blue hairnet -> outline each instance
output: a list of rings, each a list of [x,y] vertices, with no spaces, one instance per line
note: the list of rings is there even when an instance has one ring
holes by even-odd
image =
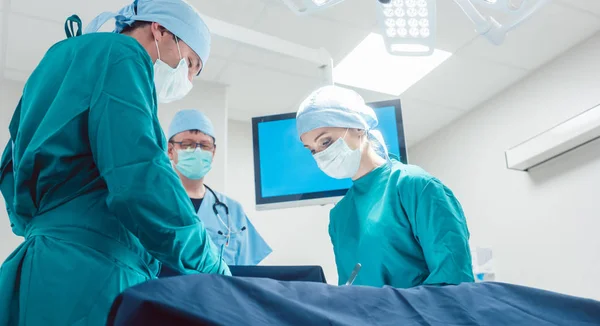
[[[209,55],[210,50],[211,36],[208,28],[195,8],[183,0],[134,0],[133,3],[124,7],[116,13],[110,12],[105,12],[96,17],[85,29],[85,33],[90,33],[97,32],[109,19],[113,18],[116,20],[114,33],[120,33],[125,27],[130,26],[137,21],[155,22],[160,24],[187,44],[200,58],[203,65],[206,65]]]
[[[296,116],[296,125],[299,136],[301,136],[305,133],[319,128],[330,127],[360,129],[366,131],[369,139],[376,141],[379,148],[374,148],[382,157],[388,157],[387,149],[381,133],[375,129],[378,124],[378,119],[373,109],[367,106],[363,98],[357,93],[348,89],[336,86],[329,85],[321,88],[315,91],[302,102]]]
[[[212,123],[205,114],[197,110],[193,109],[180,110],[182,111],[177,112],[175,116],[170,124],[168,131],[167,139],[171,139],[175,135],[185,131],[194,130],[198,130],[205,134],[211,136],[214,140],[215,138],[214,128]]]

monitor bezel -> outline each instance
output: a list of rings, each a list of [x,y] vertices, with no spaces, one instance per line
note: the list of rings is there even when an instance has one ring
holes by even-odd
[[[260,161],[260,149],[258,146],[258,123],[291,119],[295,119],[297,113],[286,113],[252,118],[253,150],[254,164],[255,203],[257,208],[272,205],[277,208],[287,207],[286,203],[293,203],[288,206],[305,206],[301,203],[314,204],[326,204],[330,198],[332,202],[338,200],[345,195],[348,189],[333,190],[292,195],[287,195],[263,198],[261,188]],[[389,100],[367,103],[367,105],[375,110],[384,107],[394,107],[397,127],[397,134],[399,142],[399,148],[402,162],[406,164],[408,160],[403,120],[401,103],[400,99]]]

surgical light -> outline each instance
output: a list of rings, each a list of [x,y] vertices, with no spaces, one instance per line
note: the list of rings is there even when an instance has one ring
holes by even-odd
[[[392,55],[415,56],[425,56],[433,54],[436,40],[436,0],[377,0],[378,17],[381,33],[385,42],[386,50]],[[453,0],[464,12],[475,25],[475,30],[493,44],[501,45],[509,32],[528,19],[552,0]],[[293,11],[300,15],[309,13],[324,9],[340,3],[345,0],[283,0]],[[484,16],[477,7],[484,7],[503,14],[508,20],[501,24],[492,16]]]
[[[345,0],[283,0],[284,3],[293,11],[297,14],[300,15],[306,14],[325,9],[340,3]]]
[[[436,0],[390,0],[392,1],[379,0],[378,7],[378,16],[386,49],[391,55],[418,56],[424,56],[431,55],[435,49]]]
[[[518,10],[527,2],[532,2],[528,0],[471,0],[473,1],[494,9],[496,10],[507,11],[507,12],[511,11]]]
[[[492,43],[496,45],[502,44],[508,32],[512,30],[532,16],[536,12],[540,10],[544,5],[548,4],[551,0],[454,0],[471,20],[475,25],[476,31],[487,39]],[[504,25],[491,16],[485,16],[477,9],[476,5],[486,7],[506,14],[508,20]]]

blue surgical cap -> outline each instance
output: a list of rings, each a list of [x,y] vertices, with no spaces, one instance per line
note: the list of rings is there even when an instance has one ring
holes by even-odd
[[[354,128],[368,131],[374,128],[378,125],[378,120],[373,109],[366,105],[362,97],[357,93],[351,90],[336,86],[325,86],[315,91],[303,101],[297,113],[296,120],[298,134],[301,135],[312,130],[325,127]]]
[[[360,129],[366,131],[369,139],[376,141],[376,146],[375,151],[384,158],[388,158],[388,152],[382,134],[378,131],[373,129],[378,126],[378,119],[374,111],[371,107],[367,106],[363,98],[357,93],[351,90],[344,88],[330,85],[321,88],[315,91],[306,98],[301,104],[296,116],[296,124],[298,135],[301,136],[305,133],[319,128],[330,127]]]
[[[167,139],[171,139],[175,135],[185,131],[194,130],[198,130],[205,134],[211,136],[214,140],[215,138],[214,128],[212,123],[205,114],[197,110],[193,109],[180,110],[182,111],[177,112],[170,125],[168,131]]]
[[[113,18],[116,20],[114,33],[120,33],[123,29],[137,21],[155,22],[160,24],[187,44],[200,58],[205,66],[209,56],[211,40],[211,36],[208,28],[195,8],[183,0],[135,0],[132,4],[126,6],[116,13],[110,12],[105,12],[96,17],[86,28],[85,33],[90,33],[97,32],[109,19]]]

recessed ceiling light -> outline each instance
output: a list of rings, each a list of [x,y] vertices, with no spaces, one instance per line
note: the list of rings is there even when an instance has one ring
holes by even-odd
[[[351,86],[397,96],[401,94],[428,74],[451,56],[451,53],[437,49],[429,56],[402,56],[390,55],[385,48],[383,36],[376,33],[371,33],[349,54],[334,68],[333,77],[335,83]]]

